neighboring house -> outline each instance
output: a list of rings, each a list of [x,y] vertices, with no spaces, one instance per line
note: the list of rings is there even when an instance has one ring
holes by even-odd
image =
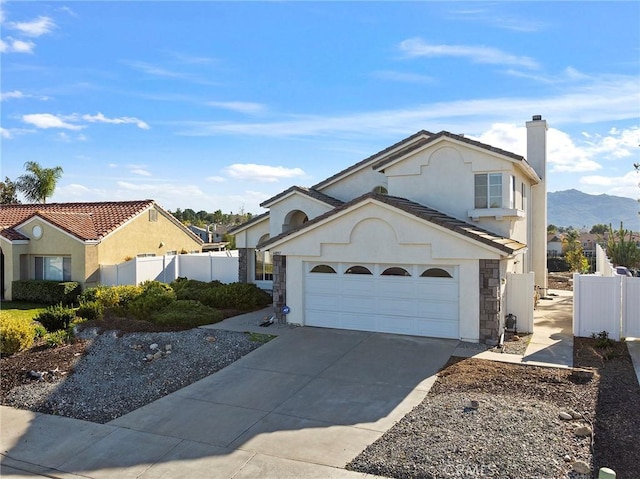
[[[229,231],[237,237],[240,279],[273,291],[275,315],[293,324],[449,338],[496,343],[503,329],[506,299],[507,273],[535,272],[535,284],[546,290],[547,218],[546,211],[546,122],[538,115],[527,123],[527,158],[445,131],[435,134],[423,130],[309,188],[293,186],[261,204],[270,210]],[[525,293],[524,299],[533,301],[533,283]]]
[[[138,255],[151,256],[180,251],[201,252],[202,241],[192,233],[168,212],[151,200],[117,202],[28,204],[0,205],[0,227],[2,299],[12,300],[11,285],[14,280],[42,279],[46,280],[79,281],[84,288],[100,284],[100,266],[116,264]]]
[[[563,245],[562,236],[554,234],[549,234],[547,237],[547,256],[550,258],[554,258],[563,256]]]
[[[202,251],[219,251],[224,250],[229,243],[224,241],[224,236],[228,230],[226,226],[214,224],[211,224],[204,228],[192,225],[188,226],[189,230],[201,238],[204,243],[202,247]]]

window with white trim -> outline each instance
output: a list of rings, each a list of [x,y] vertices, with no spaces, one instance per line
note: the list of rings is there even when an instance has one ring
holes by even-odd
[[[71,257],[55,256],[35,256],[35,280],[71,281]]]
[[[484,174],[475,174],[475,208],[479,209],[494,208],[502,208],[502,173],[484,173]]]

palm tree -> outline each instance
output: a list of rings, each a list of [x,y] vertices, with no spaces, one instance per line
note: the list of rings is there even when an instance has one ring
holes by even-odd
[[[16,182],[18,188],[24,195],[27,200],[40,203],[46,203],[46,198],[53,195],[57,182],[60,178],[63,172],[62,167],[58,166],[51,168],[42,168],[37,162],[27,161],[24,166],[29,173],[23,175],[18,178]]]

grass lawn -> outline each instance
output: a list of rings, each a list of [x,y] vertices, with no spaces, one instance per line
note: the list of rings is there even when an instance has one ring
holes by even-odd
[[[21,302],[9,302],[3,301],[0,305],[0,319],[9,318],[15,318],[23,320],[31,320],[38,314],[46,309],[47,305],[37,303]]]

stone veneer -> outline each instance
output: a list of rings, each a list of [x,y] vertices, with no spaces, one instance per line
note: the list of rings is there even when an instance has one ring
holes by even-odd
[[[481,259],[479,262],[479,279],[480,289],[479,310],[480,314],[479,323],[479,336],[480,342],[493,346],[497,344],[501,333],[500,314],[500,264],[499,260],[491,260]]]
[[[286,322],[286,315],[282,313],[282,309],[286,304],[286,256],[274,253],[272,257],[273,265],[273,304],[275,315],[279,322]]]
[[[248,264],[249,248],[238,248],[239,259],[238,266],[238,281],[241,283],[249,283],[248,276]]]

